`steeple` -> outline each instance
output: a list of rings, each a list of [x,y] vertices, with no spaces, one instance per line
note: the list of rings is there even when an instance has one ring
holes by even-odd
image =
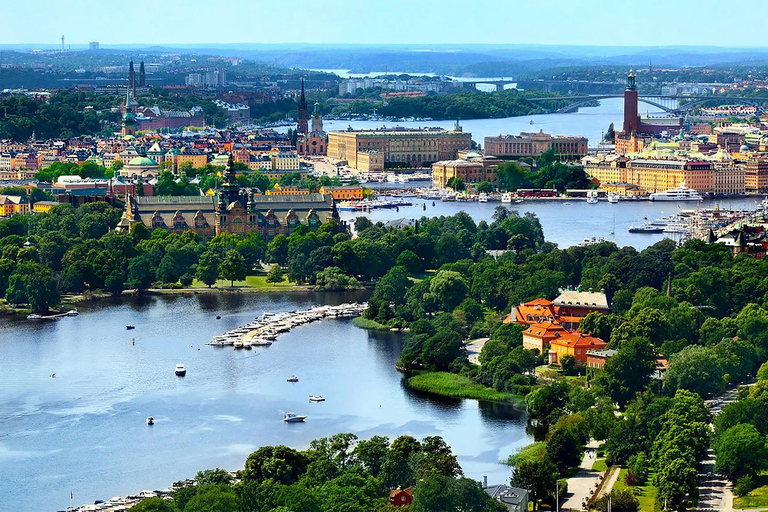
[[[322,117],[320,111],[320,106],[319,102],[315,102],[314,107],[312,118],[311,129],[312,133],[318,133],[323,132],[323,124]]]
[[[132,59],[129,64],[129,81],[128,86],[130,97],[135,97],[135,87],[136,83],[135,74],[134,64]]]
[[[297,132],[300,134],[308,134],[308,110],[305,95],[304,80],[302,77],[301,82],[301,89],[299,102],[298,106],[297,117]]]
[[[146,82],[145,69],[144,61],[140,61],[139,76],[139,85],[140,87],[144,87],[146,86]]]
[[[632,68],[631,67],[628,75],[627,78],[627,87],[626,85],[627,90],[636,90],[635,79],[634,73]]]

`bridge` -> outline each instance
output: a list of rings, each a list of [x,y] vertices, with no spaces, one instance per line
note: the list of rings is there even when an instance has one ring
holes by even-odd
[[[708,101],[718,100],[733,104],[739,104],[761,106],[768,105],[768,98],[762,98],[731,96],[700,96],[658,95],[643,95],[638,97],[638,101],[654,106],[670,114],[681,114],[687,112]],[[569,103],[555,112],[567,113],[576,111],[580,107],[601,99],[618,98],[624,98],[623,94],[603,94],[571,96],[558,96],[534,98],[526,98],[532,102],[560,102],[564,101]]]
[[[495,86],[495,91],[500,91],[504,90],[505,85],[515,84],[518,82],[515,80],[507,80],[499,79],[501,80],[487,79],[489,80],[477,79],[479,80],[467,81],[462,81],[464,87],[467,88],[476,89],[478,84],[487,85],[491,85]]]

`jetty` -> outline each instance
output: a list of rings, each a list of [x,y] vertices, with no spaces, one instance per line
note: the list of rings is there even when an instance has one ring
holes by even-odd
[[[328,318],[347,318],[359,316],[367,307],[367,303],[346,303],[335,306],[317,306],[304,310],[298,310],[289,312],[275,313],[266,312],[246,325],[228,331],[221,335],[215,336],[206,344],[213,346],[232,346],[237,349],[250,349],[256,346],[267,346],[272,344],[280,334],[287,332],[297,326]]]

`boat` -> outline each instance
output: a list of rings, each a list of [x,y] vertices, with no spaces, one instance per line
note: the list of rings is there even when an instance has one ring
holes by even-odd
[[[524,200],[522,199],[516,199],[514,202],[514,203],[519,204],[524,202]]]
[[[631,226],[629,228],[629,233],[647,234],[664,233],[664,228],[660,226],[656,226],[649,224],[645,224],[639,227]]]
[[[186,369],[184,364],[177,364],[175,367],[175,374],[176,376],[180,376],[182,377],[186,375]]]
[[[478,203],[487,203],[489,200],[488,194],[482,193],[478,195]]]
[[[234,344],[233,343],[235,349],[240,349],[244,348],[244,346],[243,342],[238,340],[239,341],[235,341]]]
[[[586,200],[587,204],[598,204],[597,191],[588,191],[587,194],[587,198]]]
[[[573,204],[570,202],[565,202],[561,204],[565,205],[563,206],[569,206]]]
[[[507,192],[501,195],[501,202],[504,203],[512,203],[512,194]]]
[[[146,424],[151,426],[152,425],[154,424],[154,419],[152,416],[148,416],[146,419]]]
[[[596,204],[598,203],[598,199],[595,197],[588,197],[586,201],[588,205],[589,204]]]
[[[325,401],[325,398],[323,396],[319,395],[309,395],[309,401],[312,402],[321,402]]]
[[[652,201],[700,201],[704,199],[697,190],[685,186],[685,182],[683,182],[680,187],[669,189],[663,192],[659,192],[650,194],[649,199]]]
[[[607,198],[608,202],[612,204],[616,204],[619,202],[619,198],[617,195],[613,194],[608,194]]]
[[[77,310],[75,309],[71,310],[66,313],[66,316],[78,316],[79,314]]]
[[[284,416],[283,421],[289,423],[302,422],[306,419],[306,415],[298,415],[293,412],[287,412]]]
[[[529,124],[532,125],[534,124],[534,121],[532,120],[530,120]]]
[[[135,329],[135,325],[126,325],[126,330],[131,330]]]
[[[287,378],[287,382],[291,382],[294,383],[299,381],[298,377],[294,375],[291,375],[291,376]]]

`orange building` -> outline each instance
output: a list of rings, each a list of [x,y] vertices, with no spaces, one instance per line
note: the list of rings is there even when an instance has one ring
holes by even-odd
[[[531,324],[528,329],[523,332],[522,337],[524,348],[530,350],[537,350],[540,354],[544,354],[547,346],[557,339],[566,334],[565,329],[560,324],[547,321],[545,322]]]
[[[323,194],[330,194],[335,201],[344,200],[359,200],[364,198],[364,190],[362,186],[356,185],[352,185],[350,186],[327,187],[325,186],[321,187],[319,191]]]
[[[510,314],[505,318],[504,323],[533,324],[531,323],[547,322],[556,323],[557,314],[553,302],[546,299],[540,298],[513,307]]]
[[[549,364],[554,365],[559,365],[563,357],[567,355],[573,356],[576,362],[577,367],[585,366],[588,359],[587,351],[597,351],[605,349],[608,344],[601,339],[575,331],[573,332],[567,332],[555,338],[550,342],[549,357]]]

